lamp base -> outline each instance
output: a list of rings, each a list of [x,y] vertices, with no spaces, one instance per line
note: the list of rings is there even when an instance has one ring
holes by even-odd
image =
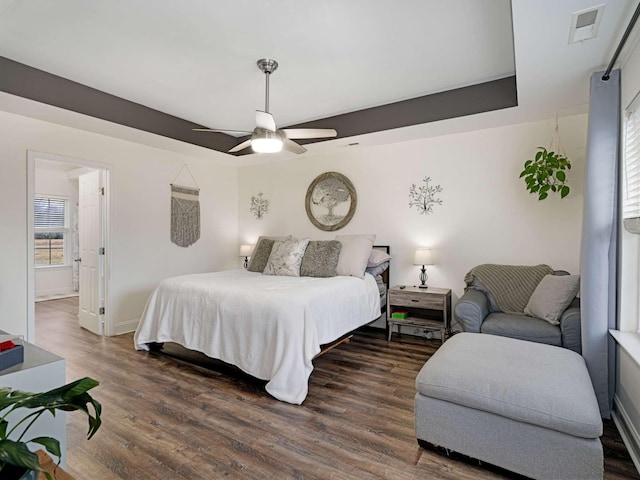
[[[418,288],[428,288],[428,286],[426,283],[428,279],[428,274],[427,276],[425,265],[422,265],[420,272],[419,278],[421,283]]]

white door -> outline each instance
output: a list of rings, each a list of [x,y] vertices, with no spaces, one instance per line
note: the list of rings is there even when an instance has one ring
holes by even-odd
[[[99,170],[79,176],[79,258],[75,260],[80,262],[79,275],[79,322],[80,326],[98,335],[103,335],[103,318],[104,312],[100,310],[103,305],[103,263],[104,255],[100,255],[100,250],[103,245],[102,218],[103,206],[103,179],[104,173]]]

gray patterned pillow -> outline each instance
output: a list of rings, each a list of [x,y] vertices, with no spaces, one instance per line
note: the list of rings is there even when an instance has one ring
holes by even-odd
[[[310,241],[307,247],[303,257],[300,269],[300,276],[317,277],[336,277],[336,269],[340,252],[342,248],[342,243],[334,239],[329,241]]]
[[[302,261],[309,239],[291,239],[282,241],[275,241],[268,261],[263,273],[266,275],[289,276],[300,277],[300,268]]]
[[[247,269],[249,271],[262,273],[266,266],[274,244],[275,240],[270,239],[266,238],[261,238],[257,244],[255,249],[251,257],[250,262]]]

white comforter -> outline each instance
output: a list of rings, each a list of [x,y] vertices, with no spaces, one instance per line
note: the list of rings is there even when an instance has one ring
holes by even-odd
[[[257,378],[269,380],[265,389],[277,399],[301,405],[308,392],[308,379],[313,368],[312,359],[320,350],[320,345],[331,342],[348,332],[381,316],[379,294],[374,277],[366,274],[364,279],[343,276],[328,278],[269,276],[241,269],[169,278],[161,282],[150,296],[134,337],[135,349],[146,350],[149,342],[173,342],[237,366]]]

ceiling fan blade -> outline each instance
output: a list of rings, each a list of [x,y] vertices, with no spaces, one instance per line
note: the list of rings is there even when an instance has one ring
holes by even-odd
[[[262,111],[257,110],[255,119],[256,121],[256,127],[261,128],[274,132],[276,131],[276,125],[273,117],[270,113]]]
[[[307,151],[307,149],[293,141],[287,138],[283,138],[283,148],[287,150],[297,154],[301,154]]]
[[[249,134],[253,133],[250,131],[239,130],[225,129],[218,129],[198,128],[194,128],[191,130],[195,131],[206,132],[232,132]]]
[[[237,145],[228,151],[228,153],[234,153],[242,150],[250,146],[251,144],[251,139],[249,139]]]
[[[337,137],[337,131],[334,129],[322,129],[304,128],[302,129],[280,129],[288,139],[301,139],[324,138]]]

